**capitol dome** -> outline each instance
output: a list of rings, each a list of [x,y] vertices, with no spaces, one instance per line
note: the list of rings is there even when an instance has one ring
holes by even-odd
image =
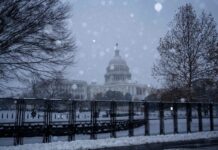
[[[115,54],[113,58],[111,59],[107,68],[106,69],[105,80],[105,84],[110,84],[123,83],[127,83],[130,79],[131,81],[131,73],[129,72],[129,68],[125,60],[120,56],[119,51],[117,47],[118,47],[118,44],[116,44]]]

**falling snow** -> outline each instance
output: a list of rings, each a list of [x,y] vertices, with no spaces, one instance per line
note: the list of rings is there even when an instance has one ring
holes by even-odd
[[[60,47],[62,44],[63,43],[59,40],[56,40],[55,43],[55,45]]]
[[[47,25],[46,27],[45,25],[44,32],[47,34],[51,34],[53,31],[53,29],[51,25]]]
[[[110,70],[114,70],[114,65],[110,65]]]
[[[86,28],[87,27],[87,23],[85,22],[83,22],[82,25],[82,27]]]
[[[84,71],[82,70],[80,70],[79,73],[80,75],[84,75]]]
[[[178,9],[178,7],[188,2],[192,3],[195,9],[198,11],[203,9],[212,13],[216,20],[218,20],[217,9],[218,2],[214,0],[206,3],[204,0],[193,1],[189,0],[170,1],[164,0],[98,0],[87,1],[73,0],[72,18],[70,19],[72,32],[75,37],[76,43],[78,50],[76,56],[77,61],[76,64],[77,67],[72,67],[68,70],[70,78],[75,79],[84,80],[90,83],[93,78],[97,79],[97,83],[104,83],[104,79],[105,69],[107,64],[113,56],[114,52],[114,47],[116,43],[119,43],[120,54],[126,61],[130,69],[133,76],[143,83],[149,83],[154,86],[160,85],[152,76],[152,71],[153,64],[159,57],[157,50],[160,36],[161,38],[170,29],[169,22],[172,20],[175,13]],[[139,69],[138,75],[132,72],[133,68],[137,66]],[[78,72],[81,70],[87,70],[87,68],[91,68],[88,74]],[[80,54],[81,53],[86,53],[86,55]],[[48,27],[46,30],[50,30]]]
[[[101,5],[104,6],[106,5],[106,2],[103,0],[102,2],[101,0]]]
[[[158,12],[160,12],[162,9],[162,4],[158,2],[158,3],[155,4],[154,9]]]
[[[133,18],[134,16],[133,12],[132,14],[131,12],[130,17]]]
[[[128,5],[127,1],[124,1],[123,4],[124,6]]]
[[[72,87],[73,90],[76,90],[78,88],[77,84],[73,84]]]
[[[126,53],[124,56],[126,57],[124,58],[128,58],[129,56],[130,55]]]
[[[96,43],[96,40],[94,39],[91,41],[94,43]]]
[[[147,50],[148,49],[146,45],[144,45],[143,48],[143,50]]]

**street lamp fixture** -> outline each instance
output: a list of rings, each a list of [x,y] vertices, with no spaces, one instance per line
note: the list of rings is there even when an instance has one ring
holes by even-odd
[[[171,105],[170,110],[173,111],[173,107]]]

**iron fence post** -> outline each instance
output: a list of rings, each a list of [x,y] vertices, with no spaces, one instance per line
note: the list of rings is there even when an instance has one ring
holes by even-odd
[[[173,117],[174,129],[174,133],[178,133],[178,112],[177,103],[173,103]]]
[[[198,103],[198,125],[199,131],[202,131],[202,104],[200,103]]]
[[[15,145],[19,145],[23,144],[22,129],[21,131],[24,122],[25,120],[25,111],[26,105],[24,101],[25,100],[18,100],[16,104],[16,113],[15,128],[14,144]]]
[[[115,101],[111,101],[110,110],[111,111],[110,116],[111,131],[111,136],[112,138],[116,138],[116,109],[117,105],[116,107],[117,103]]]
[[[186,117],[187,129],[187,133],[190,133],[191,131],[191,117],[192,113],[191,115],[192,108],[191,110],[191,104],[190,103],[186,103]]]
[[[44,103],[45,108],[44,113],[44,132],[43,143],[49,143],[51,141],[50,132],[51,128],[50,130],[51,126],[50,127],[51,118],[51,105],[52,101],[46,100]]]
[[[72,100],[69,106],[69,115],[68,119],[69,121],[69,127],[70,135],[68,137],[68,141],[76,140],[75,139],[75,135],[76,129],[75,123],[76,119],[76,101]]]
[[[96,127],[97,123],[97,108],[96,110],[97,106],[97,101],[91,101],[91,134],[90,138],[92,139],[96,139],[97,138],[96,134],[97,126]]]
[[[213,104],[211,103],[209,104],[210,118],[210,130],[213,131],[214,130],[214,126],[213,113]]]
[[[164,105],[161,101],[159,104],[159,112],[160,126],[160,134],[164,134]]]
[[[145,132],[144,130],[145,134],[144,132],[145,136],[150,134],[149,129],[149,104],[150,103],[146,102],[144,104],[144,120],[145,130],[144,128]]]
[[[133,117],[134,113],[134,106],[133,102],[129,102],[128,104],[129,110],[128,117],[129,115],[129,134],[127,135],[132,136],[134,135],[133,125],[133,121],[134,117],[133,119],[134,115]]]

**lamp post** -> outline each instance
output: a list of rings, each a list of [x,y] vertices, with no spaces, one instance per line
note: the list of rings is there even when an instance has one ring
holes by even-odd
[[[170,108],[171,115],[172,117],[174,112],[173,111],[174,109],[172,105]]]
[[[31,114],[32,118],[35,118],[36,116],[36,111],[35,106],[34,104]]]

